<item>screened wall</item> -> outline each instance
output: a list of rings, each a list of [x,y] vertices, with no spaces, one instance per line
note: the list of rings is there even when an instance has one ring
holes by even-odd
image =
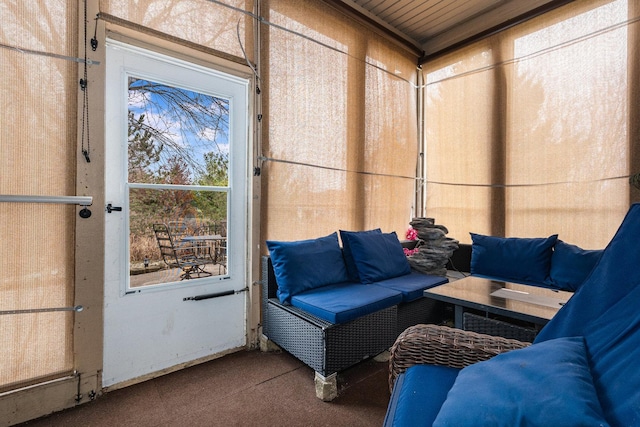
[[[425,65],[426,94],[427,212],[449,227],[452,236],[463,242],[470,242],[469,232],[509,236],[539,237],[557,233],[562,240],[588,248],[602,248],[610,240],[631,203],[638,200],[639,190],[629,185],[629,176],[639,171],[640,134],[638,130],[639,92],[639,9],[636,1],[618,0],[614,1],[578,1]]]
[[[402,239],[414,208],[416,173],[418,154],[417,119],[417,57],[344,16],[321,1],[271,1],[262,2],[262,14],[269,23],[261,26],[261,75],[264,107],[262,157],[263,186],[262,232],[265,239],[290,240],[317,237],[340,229],[359,230],[380,227],[386,232],[396,230]]]
[[[77,5],[64,0],[41,2],[0,2],[0,13],[3,23],[0,29],[0,112],[0,195],[17,195],[67,196],[75,194],[77,84]],[[0,364],[0,392],[19,385],[70,373],[73,368],[72,337],[73,311],[47,311],[73,305],[75,207],[66,205],[23,203],[0,203],[0,272]]]
[[[141,0],[133,2],[128,0],[99,0],[101,19],[140,31],[153,38],[169,40],[197,49],[213,52],[224,58],[239,61],[249,60],[254,62],[255,52],[254,39],[255,9],[254,0],[226,0],[222,1],[196,0],[169,1],[163,0]]]

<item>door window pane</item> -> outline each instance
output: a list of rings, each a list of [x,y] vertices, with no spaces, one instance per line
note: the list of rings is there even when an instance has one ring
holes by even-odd
[[[128,160],[130,288],[225,275],[227,258],[226,249],[229,172],[229,145],[228,141],[229,101],[214,96],[131,76],[128,81]]]

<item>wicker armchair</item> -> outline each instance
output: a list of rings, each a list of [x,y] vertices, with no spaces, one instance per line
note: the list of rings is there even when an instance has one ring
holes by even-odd
[[[419,324],[408,328],[398,336],[390,351],[389,370],[389,387],[391,392],[397,376],[413,365],[424,364],[442,365],[457,368],[462,368],[477,362],[489,359],[494,356],[504,352],[529,346],[529,343],[457,329],[445,326]]]

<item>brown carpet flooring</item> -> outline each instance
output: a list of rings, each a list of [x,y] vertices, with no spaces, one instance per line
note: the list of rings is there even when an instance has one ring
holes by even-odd
[[[339,395],[333,402],[323,402],[315,397],[314,371],[284,351],[265,353],[255,350],[239,352],[142,383],[107,393],[92,402],[23,424],[30,427],[57,426],[190,426],[382,426],[389,398],[387,379],[387,363],[368,360],[338,374]]]

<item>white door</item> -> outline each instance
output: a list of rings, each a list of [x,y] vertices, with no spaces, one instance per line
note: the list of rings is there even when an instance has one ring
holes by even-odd
[[[106,387],[246,345],[247,270],[246,265],[248,170],[248,80],[226,74],[115,41],[109,41],[107,48],[106,79],[105,270],[103,387]]]

